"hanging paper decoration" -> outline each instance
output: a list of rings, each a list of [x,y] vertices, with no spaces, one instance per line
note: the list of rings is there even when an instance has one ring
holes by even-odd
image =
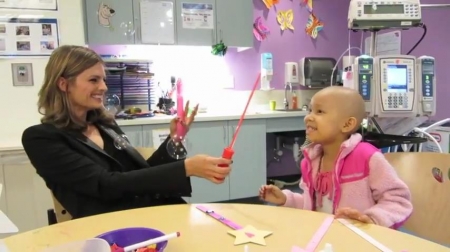
[[[112,26],[112,22],[111,20],[116,13],[116,11],[107,4],[105,4],[102,2],[101,2],[97,11],[98,19],[98,24],[102,26],[110,29],[110,31],[114,31],[114,27]]]
[[[305,28],[306,33],[314,39],[316,39],[318,35],[319,32],[323,29],[324,25],[312,12],[309,16],[307,25],[306,26],[306,30]]]
[[[313,10],[313,0],[302,0],[302,3],[307,7],[309,12],[312,12]]]
[[[279,0],[262,0],[265,5],[267,9],[269,9],[274,6],[274,5],[279,3]]]
[[[211,53],[216,56],[225,56],[226,53],[228,48],[227,47],[223,42],[224,41],[219,41],[221,42],[217,44],[212,46],[212,50]]]
[[[281,30],[285,31],[283,30],[289,29],[294,30],[294,26],[292,24],[294,18],[294,14],[292,9],[288,9],[290,10],[282,11],[281,10],[277,12],[277,20],[280,25]]]
[[[257,17],[253,25],[253,33],[255,37],[258,41],[261,41],[265,40],[270,33],[270,30],[262,23],[262,19],[261,17]]]

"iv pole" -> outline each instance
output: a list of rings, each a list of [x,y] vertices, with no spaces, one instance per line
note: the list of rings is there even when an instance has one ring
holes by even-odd
[[[370,49],[369,56],[374,57],[376,56],[377,49],[377,45],[376,41],[377,35],[378,30],[374,29],[375,30],[371,30],[371,34]],[[384,133],[375,120],[372,120],[369,116],[367,119],[367,129],[370,133],[374,127],[378,132],[378,133],[382,134]]]
[[[446,7],[450,7],[450,4],[421,4],[420,7],[423,8],[437,8]]]
[[[377,51],[376,44],[376,39],[378,30],[371,30],[371,34],[370,51],[369,55],[373,57],[377,56],[375,55]],[[372,120],[369,116],[367,119],[367,123],[368,131],[371,131],[374,127],[378,132],[378,133],[382,134],[384,133],[381,128],[376,121],[377,120]],[[421,4],[420,7],[423,8],[435,8],[450,7],[450,4]]]

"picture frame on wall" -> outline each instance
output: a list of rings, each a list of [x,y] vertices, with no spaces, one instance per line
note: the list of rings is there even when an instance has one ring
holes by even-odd
[[[55,18],[42,18],[34,19],[26,18],[28,19],[20,18],[0,18],[0,57],[39,56],[50,56],[55,49],[59,47],[59,33],[58,20]]]

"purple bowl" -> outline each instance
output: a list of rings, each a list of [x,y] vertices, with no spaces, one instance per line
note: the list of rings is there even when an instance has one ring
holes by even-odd
[[[165,235],[165,234],[158,230],[142,227],[136,227],[132,228],[127,228],[119,229],[107,232],[99,235],[94,238],[104,239],[111,245],[115,244],[122,248],[131,245],[151,239],[159,237]],[[157,243],[157,252],[163,252],[167,245],[168,241]]]

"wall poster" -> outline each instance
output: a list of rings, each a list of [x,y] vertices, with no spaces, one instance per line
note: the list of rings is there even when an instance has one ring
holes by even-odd
[[[0,19],[0,56],[49,56],[59,45],[58,21],[54,18],[31,19],[15,18]]]

